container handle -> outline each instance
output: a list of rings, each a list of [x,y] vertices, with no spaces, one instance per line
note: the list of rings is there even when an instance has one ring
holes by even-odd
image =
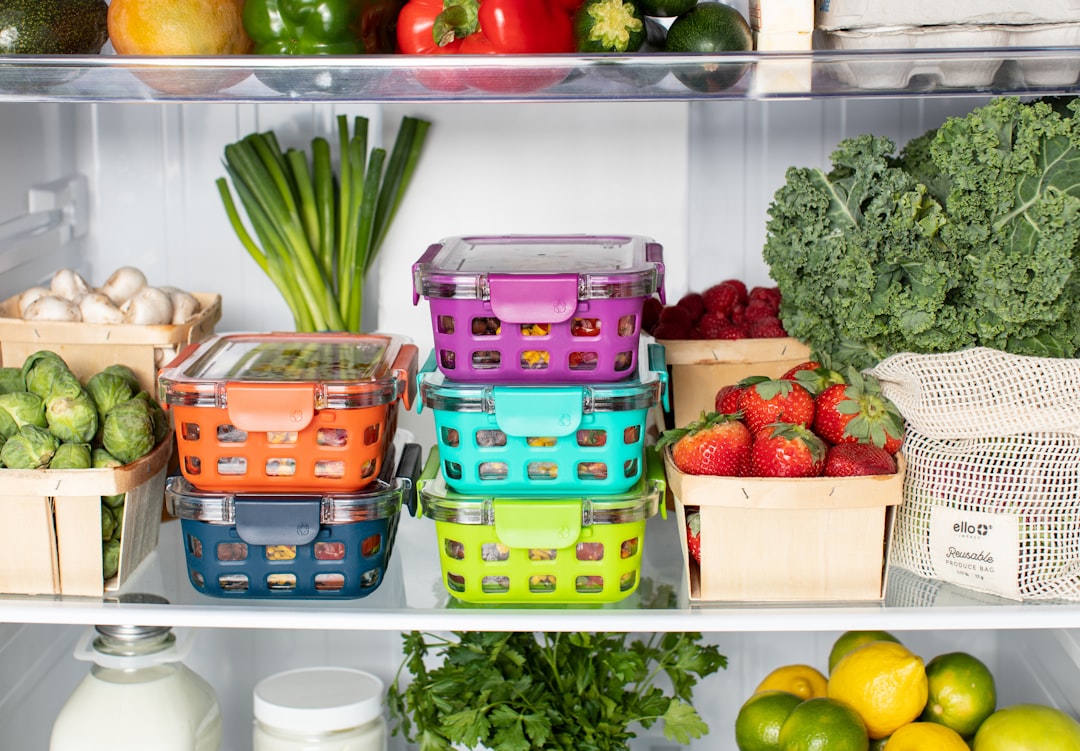
[[[261,499],[234,499],[233,504],[236,530],[241,539],[252,545],[306,545],[314,541],[321,527],[322,500],[318,499],[283,498],[277,497],[271,502]]]
[[[308,426],[313,418],[315,410],[315,385],[311,383],[284,383],[230,382],[225,385],[225,406],[232,424],[238,428],[250,432],[299,431]]]
[[[396,473],[396,477],[402,484],[403,502],[409,510],[411,516],[415,517],[417,510],[417,481],[420,475],[423,464],[423,450],[419,444],[408,443],[403,446]]]
[[[410,410],[417,394],[417,375],[418,347],[413,344],[403,344],[391,367],[400,385],[402,403],[406,410]]]
[[[423,365],[418,371],[415,378],[417,393],[421,389],[423,381],[428,374],[436,372],[436,354],[434,348],[429,354]],[[422,400],[418,398],[415,402],[417,415],[421,413],[423,408]]]
[[[660,499],[659,505],[661,517],[667,520],[667,509],[666,496],[667,492],[666,473],[662,452],[654,445],[645,447],[645,475],[651,489],[656,489]]]
[[[429,483],[434,482],[437,477],[441,464],[440,454],[437,446],[432,448],[420,474],[416,484],[417,490],[417,494]],[[418,507],[421,518],[423,515],[423,507],[421,503]]]
[[[665,280],[665,267],[663,261],[663,247],[658,243],[650,242],[646,244],[645,253],[647,261],[654,264],[656,269],[657,279],[656,285],[659,298],[662,304],[666,304],[666,296],[664,284]]]
[[[581,423],[585,403],[584,388],[580,386],[559,386],[540,388],[525,386],[513,386],[495,385],[492,389],[495,406],[495,421],[499,428],[509,436],[519,437],[530,436],[567,436],[575,432]]]
[[[430,265],[440,250],[445,246],[440,242],[429,246],[421,257],[412,265],[413,287],[413,306],[417,305],[420,297],[419,287],[417,283],[421,268]]]
[[[577,311],[579,299],[579,276],[575,274],[546,275],[538,274],[488,274],[489,297],[492,313],[504,322],[523,324],[528,323],[559,323],[569,320]]]
[[[670,411],[669,402],[669,393],[668,382],[669,376],[666,361],[666,351],[664,345],[655,342],[648,344],[648,356],[649,370],[655,374],[657,379],[660,383],[661,397],[663,408],[665,412]]]
[[[511,548],[544,548],[563,549],[577,542],[581,535],[583,517],[581,500],[555,500],[533,499],[523,504],[519,499],[493,499],[494,530],[498,539]]]

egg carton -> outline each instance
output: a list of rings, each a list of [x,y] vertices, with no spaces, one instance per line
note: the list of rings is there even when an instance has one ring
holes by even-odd
[[[916,76],[923,76],[946,88],[981,88],[991,85],[1004,62],[1014,63],[1015,84],[1036,87],[1072,85],[1080,76],[1080,61],[1074,58],[1034,59],[1019,58],[1010,61],[1006,55],[973,53],[970,57],[939,58],[911,61],[898,61],[893,59],[845,61],[830,66],[831,73],[839,80],[852,87],[876,90],[905,89]],[[823,48],[829,50],[895,50],[997,48],[1076,46],[1080,41],[1080,23],[1057,23],[1022,26],[997,25],[888,26],[828,32],[821,34]]]
[[[995,25],[1027,25],[1053,23],[1080,23],[1080,0],[1026,0],[1020,4],[1012,0],[956,0],[950,3],[937,0],[906,0],[902,2],[882,2],[878,0],[816,0],[815,24],[818,29],[829,31],[898,26]]]

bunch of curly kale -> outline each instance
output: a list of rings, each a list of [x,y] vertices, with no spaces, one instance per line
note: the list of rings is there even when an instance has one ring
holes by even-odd
[[[1080,101],[1026,102],[1003,96],[910,142],[897,157],[893,141],[865,134],[842,141],[832,155],[833,169],[790,168],[770,207],[764,258],[783,296],[781,315],[787,332],[838,363],[866,367],[895,352],[943,352],[981,345],[1016,353],[1053,357],[1074,357],[1080,344]]]

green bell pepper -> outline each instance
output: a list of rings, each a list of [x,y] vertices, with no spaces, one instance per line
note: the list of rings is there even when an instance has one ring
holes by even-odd
[[[330,55],[392,52],[393,29],[402,0],[247,0],[243,12],[243,23],[246,31],[253,41],[255,54],[292,55]]]

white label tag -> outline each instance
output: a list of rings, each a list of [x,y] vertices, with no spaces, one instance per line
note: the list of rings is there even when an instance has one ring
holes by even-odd
[[[935,577],[944,581],[1014,599],[1020,599],[1018,582],[1019,566],[1019,519],[1014,515],[962,510],[934,505],[931,509],[929,545]]]

